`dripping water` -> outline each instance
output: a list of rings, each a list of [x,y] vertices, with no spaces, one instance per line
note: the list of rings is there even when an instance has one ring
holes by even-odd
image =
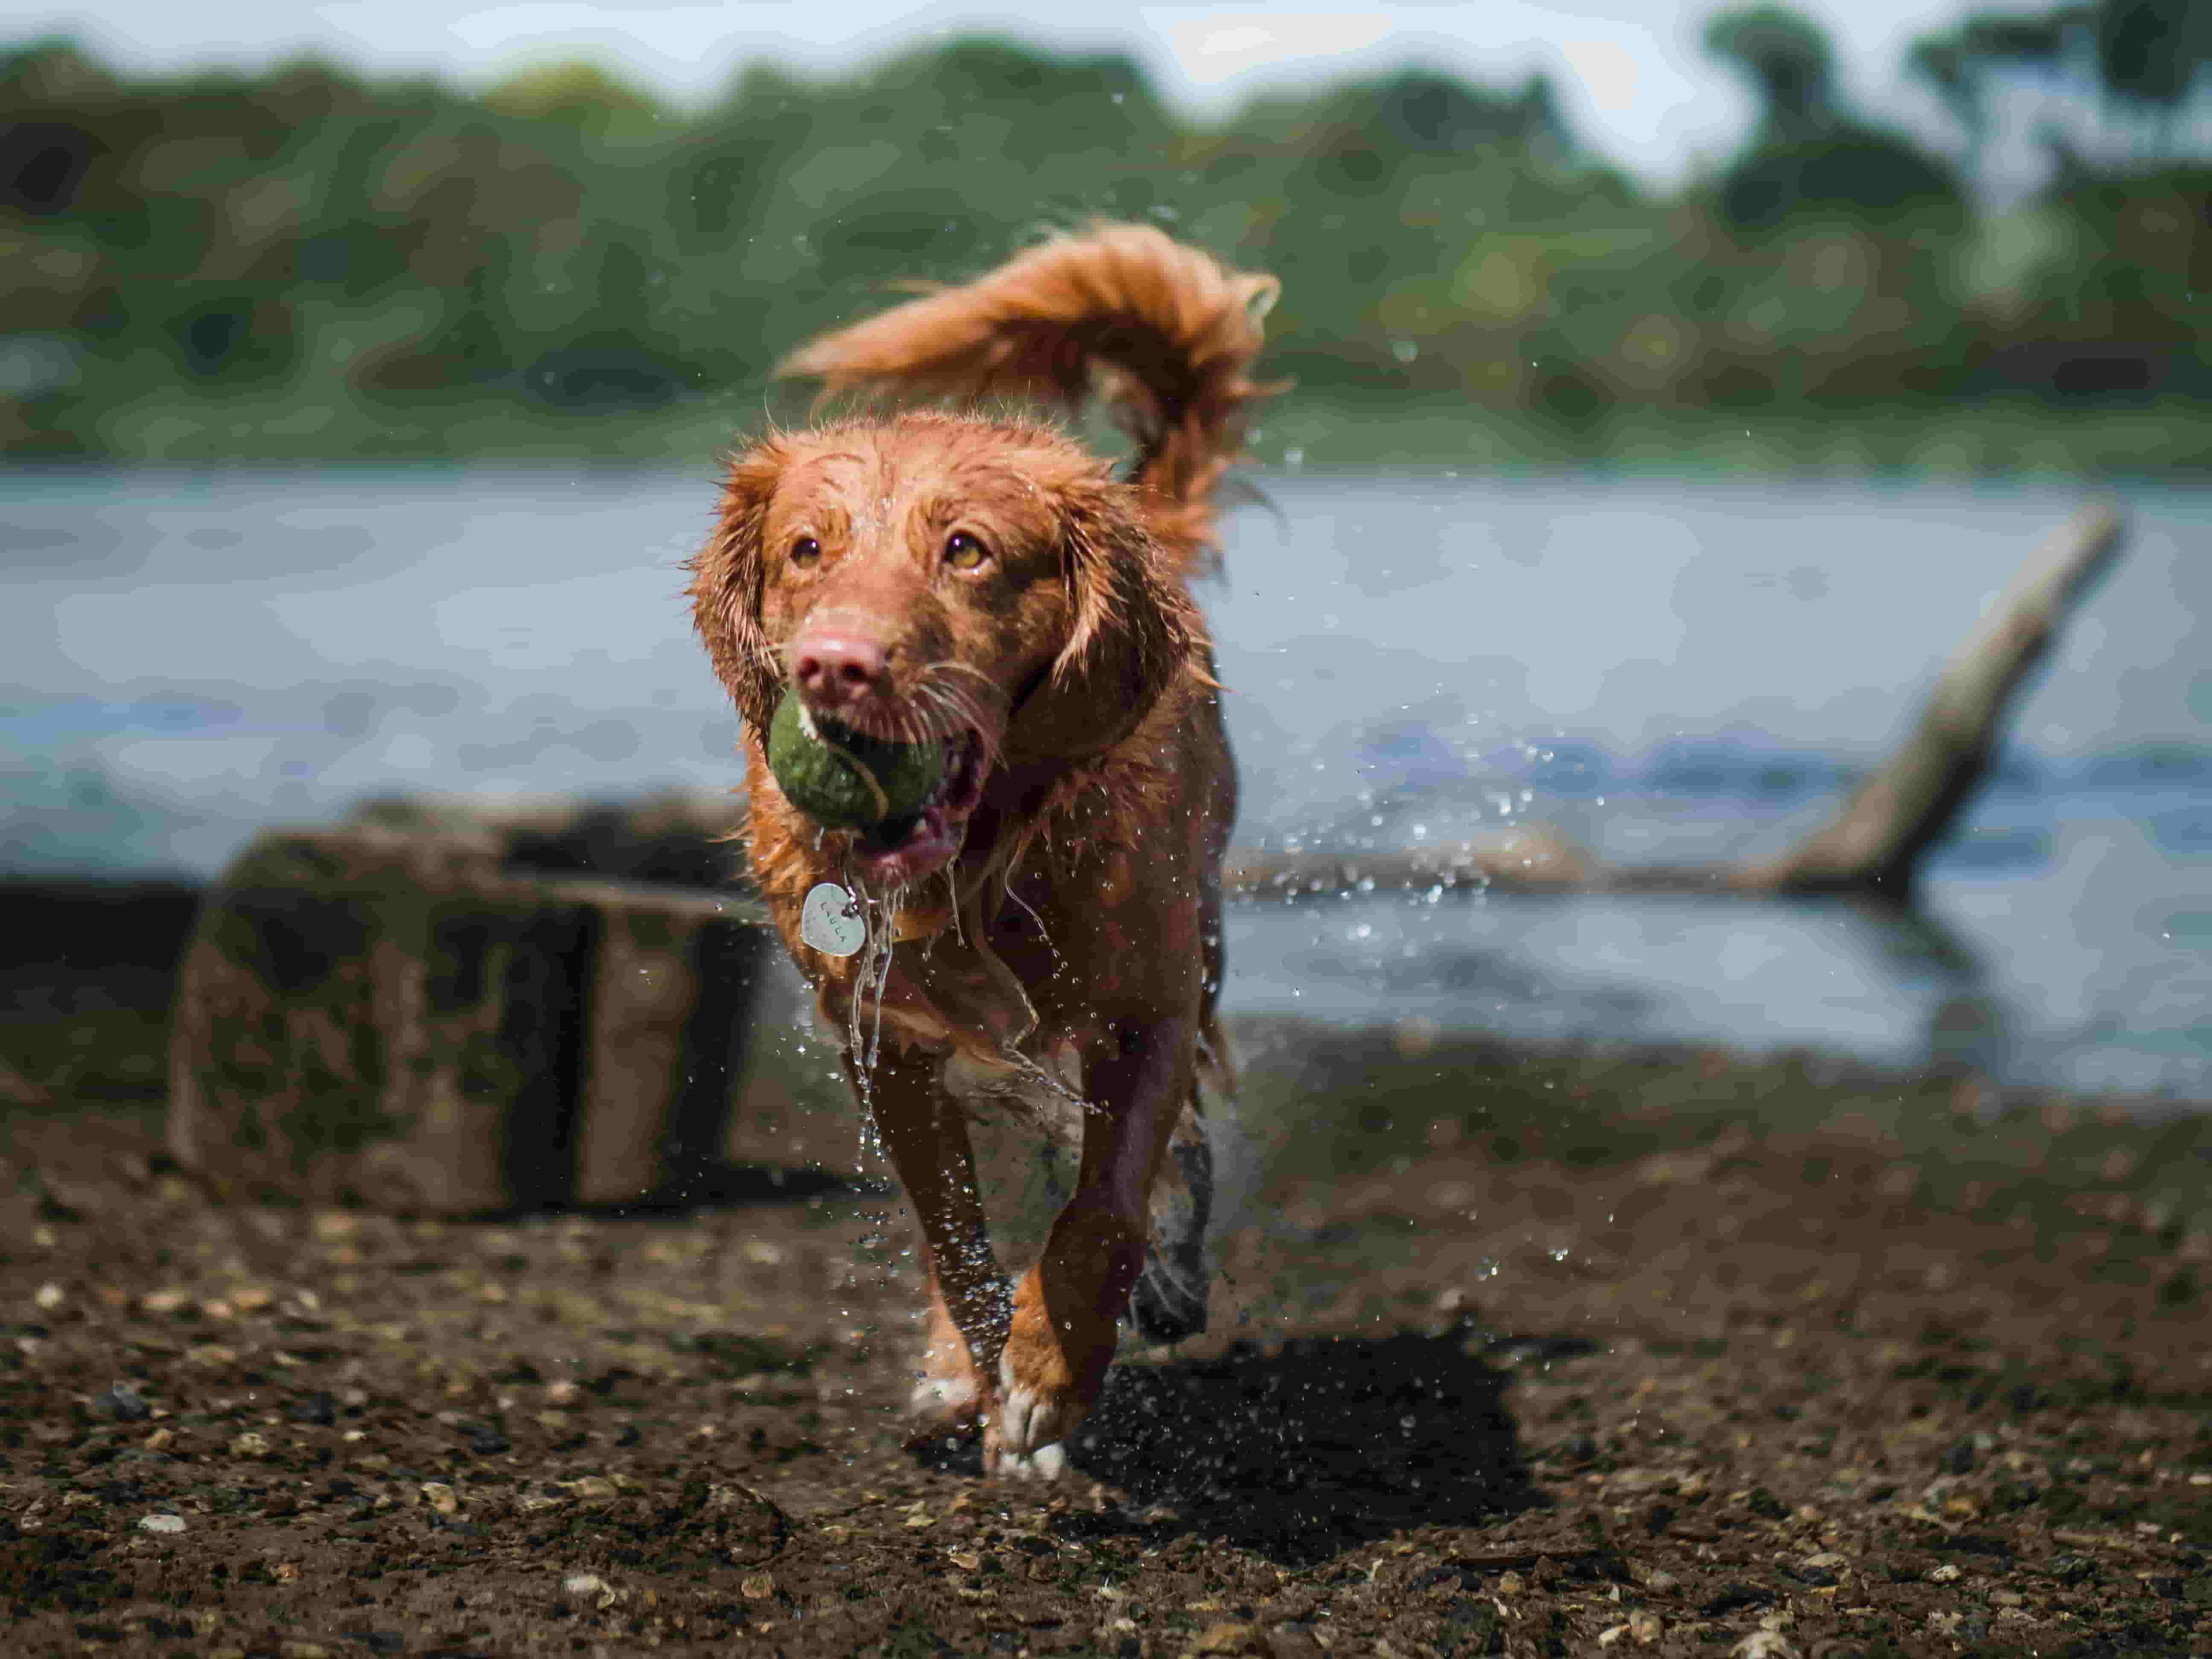
[[[902,893],[896,890],[878,898],[848,876],[848,887],[866,929],[852,985],[844,1040],[848,1069],[862,1108],[854,1171],[863,1192],[889,1191],[888,1161],[874,1103],[873,1085],[881,1052],[883,1005],[893,959],[896,921]],[[890,1210],[885,1204],[872,1202],[862,1208],[855,1262],[846,1283],[848,1291],[860,1291],[865,1278],[886,1292],[896,1281],[899,1262],[891,1244]],[[873,1336],[875,1320],[855,1324]]]

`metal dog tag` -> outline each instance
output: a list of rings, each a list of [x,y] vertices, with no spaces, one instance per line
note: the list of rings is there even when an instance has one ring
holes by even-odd
[[[826,882],[816,884],[808,893],[802,906],[800,936],[803,942],[814,950],[836,957],[848,957],[860,951],[868,937],[866,923],[853,895],[837,884]]]

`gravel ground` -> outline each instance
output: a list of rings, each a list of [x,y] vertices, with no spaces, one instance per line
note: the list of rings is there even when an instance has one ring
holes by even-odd
[[[1312,1039],[1246,1032],[1251,1061],[1242,1211],[1224,1234],[1214,1334],[1167,1352],[1129,1348],[1056,1486],[987,1483],[969,1449],[905,1450],[896,1416],[917,1291],[894,1200],[845,1188],[771,1207],[457,1222],[210,1206],[154,1152],[145,1111],[41,1098],[0,1123],[0,1577],[12,1652],[220,1655],[1088,1652],[1108,1654],[2162,1654],[2212,1650],[2212,1381],[2202,1121],[2053,1097],[2001,1099],[1971,1079],[1878,1079],[1705,1056],[1529,1055],[1407,1032]]]

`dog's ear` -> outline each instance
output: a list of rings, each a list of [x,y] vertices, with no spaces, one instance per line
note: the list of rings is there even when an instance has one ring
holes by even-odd
[[[1167,550],[1151,534],[1137,514],[1128,486],[1107,478],[1079,480],[1060,491],[1062,571],[1068,587],[1070,628],[1063,647],[1015,710],[1006,746],[1010,758],[1071,759],[1098,754],[1126,738],[1145,717],[1204,636],[1202,621]]]
[[[765,586],[764,520],[787,458],[781,441],[773,434],[731,462],[719,507],[717,525],[705,546],[690,562],[694,624],[708,652],[714,667],[742,715],[764,733],[784,688],[781,663],[761,622]]]

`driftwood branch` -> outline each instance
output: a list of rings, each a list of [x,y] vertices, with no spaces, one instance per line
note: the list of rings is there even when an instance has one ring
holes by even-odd
[[[1225,876],[1231,894],[1247,899],[1382,889],[1483,887],[1533,891],[1644,890],[1756,896],[1840,894],[1905,904],[1923,858],[1942,839],[1984,778],[2005,719],[2032,669],[2044,658],[2066,616],[2115,557],[2124,539],[2124,523],[2115,508],[2100,507],[2085,511],[2045,541],[1952,657],[1905,741],[1851,793],[1834,817],[1778,856],[1742,864],[1690,867],[1620,867],[1606,865],[1548,826],[1535,825],[1433,847],[1354,854],[1231,851]]]

